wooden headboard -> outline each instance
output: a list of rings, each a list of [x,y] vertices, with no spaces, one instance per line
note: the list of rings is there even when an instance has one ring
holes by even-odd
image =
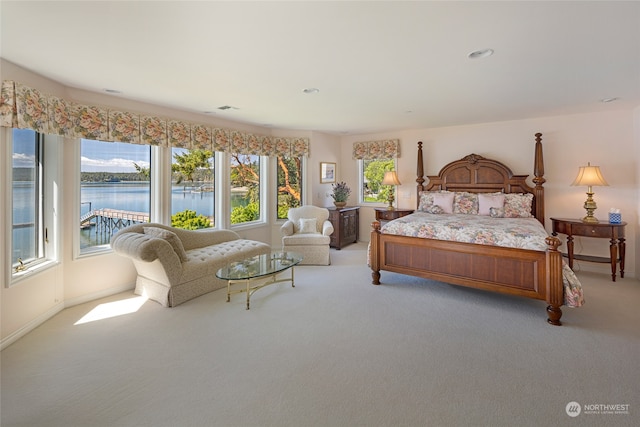
[[[536,187],[531,187],[526,181],[529,175],[514,175],[510,168],[496,160],[488,159],[476,154],[470,154],[461,159],[450,163],[443,167],[437,175],[428,177],[429,183],[425,185],[422,149],[422,142],[418,142],[417,171],[417,203],[420,204],[420,191],[464,191],[474,193],[502,192],[507,193],[533,193],[532,214],[544,225],[544,190],[543,185],[545,181],[541,137],[542,133],[536,133],[534,172],[533,181]]]

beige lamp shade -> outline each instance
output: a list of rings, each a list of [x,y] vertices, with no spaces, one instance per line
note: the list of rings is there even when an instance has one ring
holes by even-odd
[[[381,184],[384,185],[401,185],[396,172],[394,171],[386,171],[383,180]]]
[[[574,186],[608,186],[608,184],[603,177],[600,170],[599,166],[591,166],[589,162],[587,166],[579,167],[579,171],[577,177],[571,185]]]

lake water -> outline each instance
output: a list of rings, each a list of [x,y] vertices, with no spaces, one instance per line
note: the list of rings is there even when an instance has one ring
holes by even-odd
[[[81,196],[80,217],[91,210],[110,209],[149,213],[150,209],[150,193],[149,184],[137,182],[133,183],[119,182],[115,183],[82,183],[81,188]],[[14,182],[13,224],[30,224],[26,226],[14,228],[13,233],[14,249],[13,262],[16,262],[18,257],[25,259],[35,256],[20,249],[33,247],[30,243],[34,238],[33,216],[32,212],[34,192],[33,184],[29,182]],[[189,209],[197,213],[208,217],[213,220],[214,216],[214,191],[192,191],[192,186],[173,185],[171,195],[172,214]],[[109,243],[110,235],[98,231],[96,226],[81,229],[80,238],[80,249]],[[231,201],[232,207],[244,205],[243,194],[234,194]]]

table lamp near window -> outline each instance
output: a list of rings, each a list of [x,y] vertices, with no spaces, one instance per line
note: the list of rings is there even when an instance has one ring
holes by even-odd
[[[401,185],[401,184],[395,171],[386,171],[383,180],[381,184],[386,185],[392,186]],[[390,188],[388,199],[389,204],[387,208],[389,210],[394,210],[393,203],[395,198],[394,195],[394,188]]]
[[[608,186],[608,183],[604,179],[601,173],[599,166],[591,166],[589,161],[587,166],[579,167],[579,171],[577,177],[571,185],[574,186],[588,186],[587,195],[587,199],[584,204],[587,214],[582,220],[585,223],[599,223],[598,219],[593,214],[597,207],[596,203],[593,198],[592,186]]]

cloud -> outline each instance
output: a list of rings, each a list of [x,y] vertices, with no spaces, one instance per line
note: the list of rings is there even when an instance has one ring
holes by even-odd
[[[24,153],[13,153],[12,159],[14,168],[33,168],[35,165],[35,158],[33,155],[29,155]]]
[[[93,159],[86,157],[81,157],[81,170],[85,172],[136,172],[133,160],[121,158],[105,159]],[[144,168],[151,167],[148,161],[136,161],[135,163]]]

